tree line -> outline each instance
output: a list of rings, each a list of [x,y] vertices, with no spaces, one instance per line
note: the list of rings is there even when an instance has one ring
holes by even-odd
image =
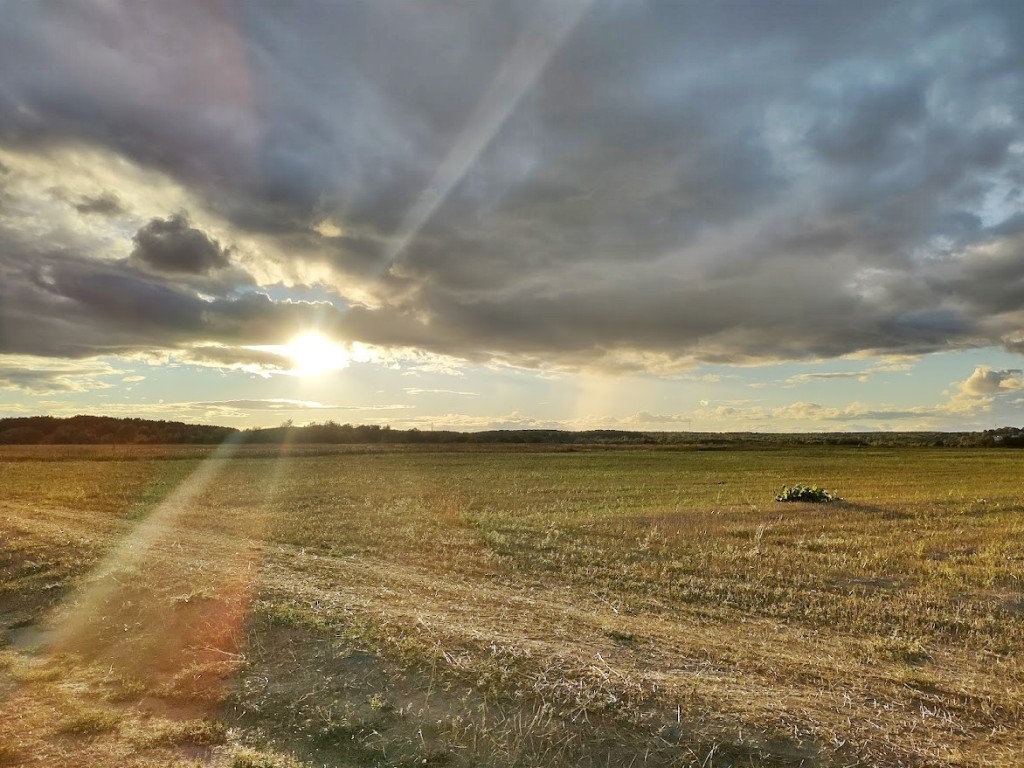
[[[571,431],[550,429],[498,430],[463,432],[444,430],[395,429],[388,426],[341,424],[331,421],[300,426],[287,422],[279,427],[238,430],[232,427],[130,418],[81,415],[68,418],[41,416],[0,418],[0,444],[218,444],[232,437],[240,442],[259,444],[459,444],[649,445],[690,447],[709,450],[733,447],[766,447],[790,445],[832,445],[858,447],[1024,447],[1024,430],[1015,426],[976,432],[767,433],[657,432],[614,430]]]
[[[238,431],[230,427],[190,424],[174,421],[162,421],[137,418],[120,418],[100,416],[80,415],[68,418],[45,416],[20,417],[0,419],[0,444],[219,444]]]

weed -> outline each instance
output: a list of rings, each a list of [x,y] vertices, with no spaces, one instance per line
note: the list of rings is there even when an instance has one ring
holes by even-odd
[[[779,502],[793,502],[828,503],[839,500],[839,497],[832,492],[814,485],[810,486],[802,484],[796,484],[792,486],[784,485],[781,492],[775,496],[775,500]]]

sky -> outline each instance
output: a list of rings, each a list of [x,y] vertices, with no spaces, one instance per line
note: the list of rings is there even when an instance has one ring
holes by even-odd
[[[251,427],[327,421],[425,429],[547,428],[732,431],[969,430],[1024,423],[1024,2],[992,0],[628,2],[624,0],[345,0],[299,2],[4,2],[0,39],[0,416],[92,413]]]

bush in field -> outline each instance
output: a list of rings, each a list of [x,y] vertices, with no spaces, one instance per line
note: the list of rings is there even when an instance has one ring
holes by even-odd
[[[823,488],[801,484],[796,484],[792,486],[783,486],[782,492],[775,496],[775,500],[781,502],[796,502],[827,503],[839,500],[837,495]]]

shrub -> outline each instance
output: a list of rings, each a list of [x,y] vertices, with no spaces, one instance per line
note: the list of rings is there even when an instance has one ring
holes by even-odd
[[[837,495],[823,488],[801,484],[796,484],[792,486],[783,486],[782,492],[775,496],[775,500],[781,502],[794,502],[827,503],[839,500]]]

